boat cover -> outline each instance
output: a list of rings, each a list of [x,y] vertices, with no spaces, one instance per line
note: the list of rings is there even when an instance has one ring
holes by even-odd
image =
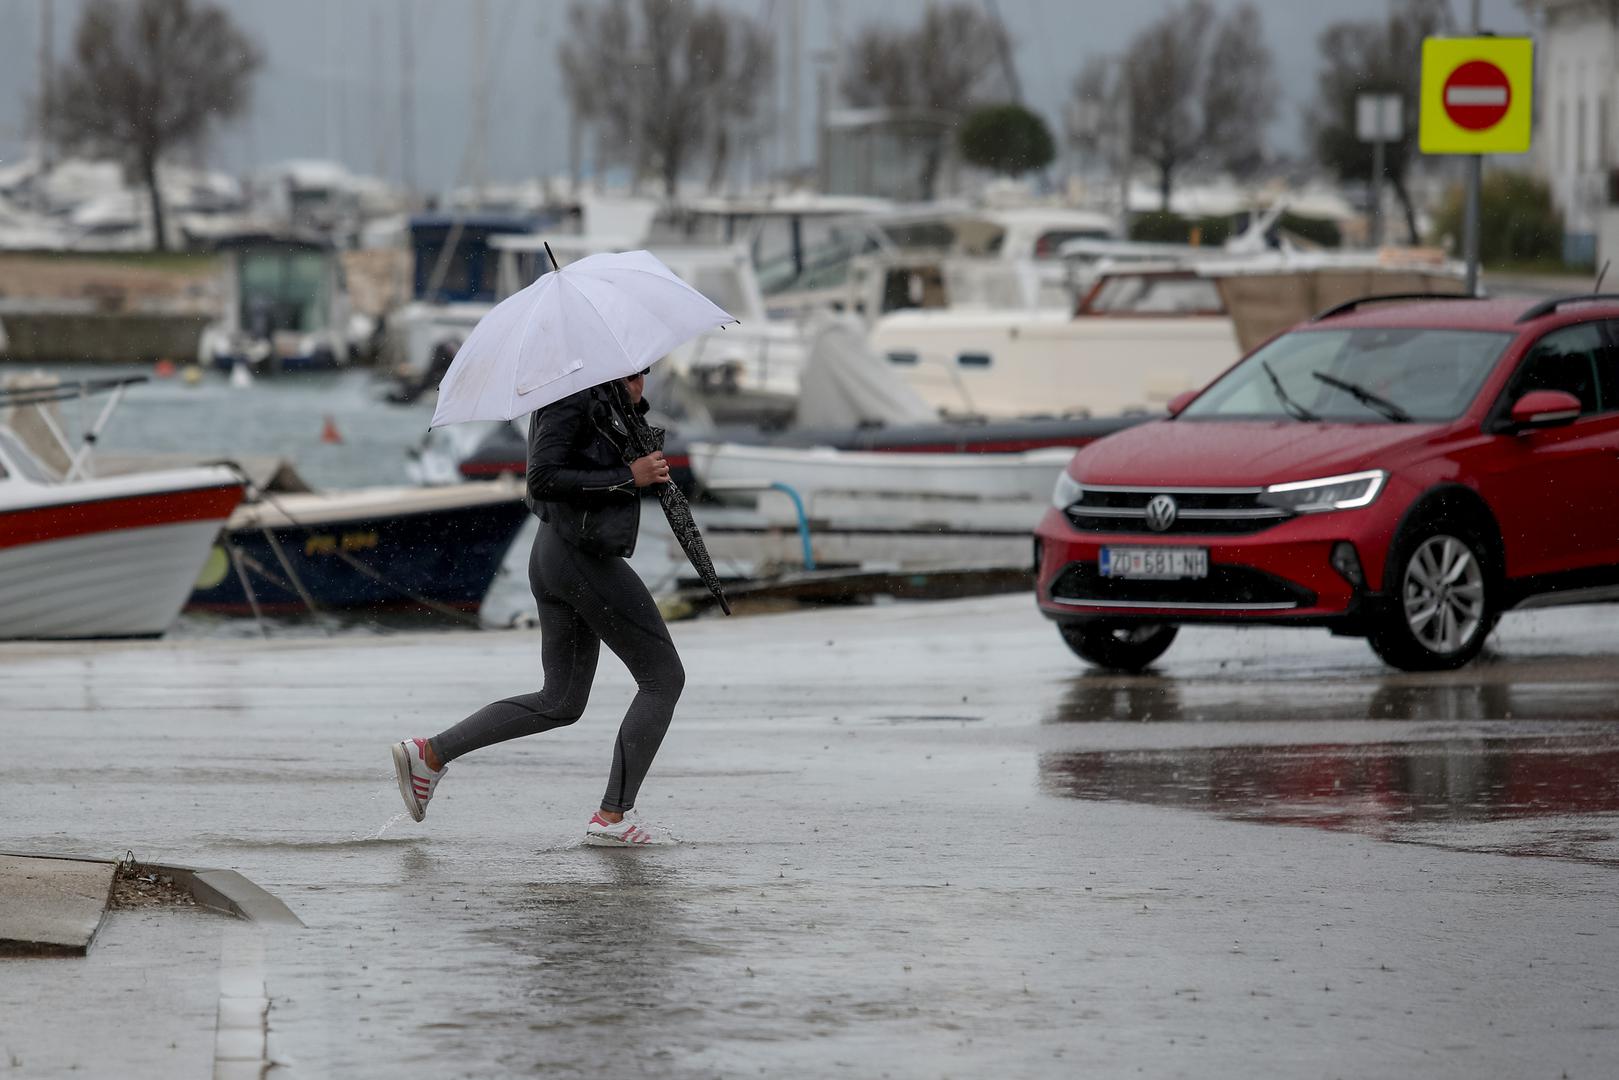
[[[805,327],[812,341],[801,377],[801,386],[795,421],[795,427],[844,429],[873,425],[924,424],[938,419],[936,411],[868,347],[859,322],[850,316],[817,312]]]

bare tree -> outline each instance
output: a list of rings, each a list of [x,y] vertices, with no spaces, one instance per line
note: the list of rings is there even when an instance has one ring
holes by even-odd
[[[611,0],[591,3],[575,0],[569,11],[570,39],[559,48],[565,89],[576,116],[597,128],[635,170],[637,180],[656,170],[670,196],[694,154],[707,150],[716,157],[715,174],[723,172],[733,148],[754,135],[753,125],[772,69],[773,55],[768,35],[759,23],[716,7],[698,8],[692,0]]]
[[[711,60],[719,76],[712,95],[711,118],[714,122],[709,142],[711,161],[709,188],[718,188],[728,172],[734,150],[742,150],[758,141],[763,134],[759,104],[773,72],[774,53],[771,40],[762,24],[750,21],[721,20],[716,18],[708,21],[707,34],[714,39],[702,51]]]
[[[1422,39],[1453,29],[1448,0],[1403,0],[1384,21],[1355,21],[1335,23],[1322,32],[1317,42],[1321,60],[1316,100],[1304,114],[1305,132],[1317,159],[1344,179],[1369,179],[1373,165],[1371,145],[1360,141],[1356,131],[1356,100],[1361,93],[1394,93],[1403,99],[1404,137],[1385,145],[1385,171],[1404,212],[1410,242],[1420,241],[1413,203],[1405,180],[1416,146]]]
[[[1168,210],[1176,174],[1189,164],[1207,164],[1241,173],[1256,167],[1264,158],[1266,125],[1275,114],[1276,89],[1271,55],[1264,43],[1260,14],[1248,3],[1241,4],[1221,20],[1207,0],[1190,0],[1136,34],[1121,57],[1130,118],[1130,157],[1151,164],[1158,173],[1161,208]],[[1078,103],[1096,107],[1107,103],[1106,58],[1089,62],[1075,78],[1073,96]],[[1070,138],[1081,142],[1100,133],[1071,131]]]
[[[918,25],[908,30],[868,25],[855,39],[839,83],[843,98],[853,107],[879,107],[928,111],[959,121],[976,105],[1013,97],[1007,62],[1011,44],[1004,24],[976,4],[958,3],[930,3]],[[932,148],[922,166],[921,187],[931,196],[942,161],[943,143]]]
[[[976,104],[1010,98],[1004,61],[1010,43],[1004,24],[976,4],[959,3],[930,3],[919,26],[904,30],[874,26],[863,29],[851,47],[851,59],[843,72],[839,89],[851,106],[923,109],[959,116]]]
[[[220,7],[202,0],[89,0],[76,31],[71,58],[50,73],[48,97],[51,101],[47,136],[65,148],[118,158],[149,190],[155,248],[166,249],[164,209],[157,178],[158,164],[170,152],[201,146],[219,125],[240,115],[250,104],[252,77],[262,64],[262,54]]]

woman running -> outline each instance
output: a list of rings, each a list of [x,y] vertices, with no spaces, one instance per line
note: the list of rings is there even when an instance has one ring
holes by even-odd
[[[684,671],[664,621],[643,582],[625,560],[633,553],[640,521],[639,488],[670,481],[669,466],[660,452],[623,464],[628,433],[606,385],[573,394],[538,411],[530,421],[527,476],[528,503],[541,520],[530,558],[529,575],[539,614],[544,682],[540,691],[495,701],[435,737],[403,740],[392,748],[402,798],[413,820],[420,821],[450,761],[485,746],[573,724],[585,710],[603,641],[626,664],[638,686],[618,734],[605,795],[586,827],[585,843],[614,846],[673,842],[671,837],[628,816],[669,724],[684,683]],[[644,371],[623,381],[636,410],[643,412]]]

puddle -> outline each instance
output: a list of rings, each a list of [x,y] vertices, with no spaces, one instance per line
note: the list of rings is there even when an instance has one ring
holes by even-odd
[[[1158,751],[1048,753],[1040,758],[1040,783],[1049,794],[1086,800],[1121,801],[1203,810],[1229,819],[1357,832],[1381,838],[1465,849],[1580,858],[1619,865],[1619,767],[1619,738],[1582,736],[1558,738],[1448,740],[1422,743],[1334,744],[1208,748]],[[1544,842],[1553,828],[1565,842],[1576,825],[1578,844]]]

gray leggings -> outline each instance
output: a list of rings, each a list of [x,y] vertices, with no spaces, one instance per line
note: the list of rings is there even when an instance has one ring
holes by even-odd
[[[643,582],[622,558],[582,552],[541,523],[531,553],[529,574],[539,614],[544,682],[542,690],[493,702],[430,740],[437,755],[447,762],[484,746],[573,724],[585,711],[602,641],[624,662],[639,686],[618,733],[609,781],[601,808],[613,812],[633,808],[637,792],[663,739],[684,684],[684,671],[664,621]]]

